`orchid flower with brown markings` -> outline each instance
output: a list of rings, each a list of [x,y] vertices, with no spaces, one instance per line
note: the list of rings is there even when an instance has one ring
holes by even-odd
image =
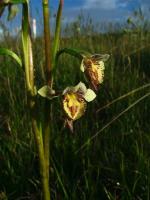
[[[104,76],[104,72],[105,68],[104,63],[107,59],[108,61],[109,55],[107,54],[93,54],[95,55],[87,56],[83,56],[83,57],[80,68],[82,72],[85,72],[85,74],[89,81],[91,85],[92,89],[94,89],[96,91],[98,90],[98,86],[103,82]]]
[[[78,119],[84,115],[87,106],[87,102],[89,102],[95,99],[96,95],[94,91],[90,89],[87,89],[84,83],[80,82],[79,84],[74,87],[67,87],[63,92],[63,108],[66,114],[67,118],[66,122],[69,127],[73,133],[73,121],[77,120]]]

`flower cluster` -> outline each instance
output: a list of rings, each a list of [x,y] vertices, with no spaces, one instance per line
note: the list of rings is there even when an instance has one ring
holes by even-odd
[[[90,54],[86,55],[88,56],[82,55],[83,58],[81,63],[80,70],[85,73],[85,75],[89,81],[90,86],[91,87],[87,89],[84,83],[80,82],[75,86],[68,87],[64,90],[62,94],[63,98],[62,102],[63,104],[63,109],[66,115],[66,122],[72,132],[73,130],[73,122],[83,116],[85,112],[87,106],[87,102],[89,102],[93,101],[96,97],[95,91],[97,91],[100,84],[102,84],[104,76],[104,71],[105,67],[104,66],[104,62],[109,58],[108,54],[101,55],[103,54],[88,55]],[[49,99],[53,99],[53,98],[57,97],[54,91],[48,86],[43,86],[38,92],[40,95]]]
[[[85,74],[89,81],[92,89],[87,89],[84,83],[80,82],[79,84],[74,87],[68,87],[64,90],[63,95],[63,108],[67,116],[67,123],[72,131],[73,129],[73,121],[77,120],[78,119],[83,115],[85,111],[87,106],[87,102],[89,102],[95,99],[96,95],[94,91],[93,90],[97,91],[98,90],[98,86],[103,82],[104,74],[104,69],[105,69],[104,65],[104,61],[106,61],[109,57],[109,55],[106,55],[96,54],[94,55],[88,56],[84,56],[82,60],[80,68],[82,72],[85,72]]]

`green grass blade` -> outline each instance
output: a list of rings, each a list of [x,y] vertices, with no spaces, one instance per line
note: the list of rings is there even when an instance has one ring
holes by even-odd
[[[7,55],[11,57],[22,67],[22,62],[20,58],[19,58],[17,54],[10,50],[5,48],[0,48],[0,55]]]
[[[57,53],[57,51],[59,48],[60,37],[61,25],[62,8],[63,6],[63,0],[60,0],[59,3],[59,5],[57,13],[56,21],[55,34],[54,41],[53,52],[52,56],[53,60],[52,60],[53,62],[53,66],[51,67],[55,67],[55,57]]]
[[[25,3],[28,1],[26,0],[10,0],[10,3],[14,4],[18,4]]]
[[[76,154],[78,153],[84,148],[88,145],[89,145],[89,143],[97,137],[97,136],[114,122],[118,119],[124,114],[137,104],[139,103],[150,95],[150,92],[146,94],[134,102],[129,106],[121,112],[115,117],[104,126],[97,132],[84,143],[75,153]]]
[[[55,166],[54,160],[52,160],[54,169],[56,173],[59,183],[60,184],[65,196],[65,198],[66,200],[69,199],[67,192],[63,183],[60,175],[58,170],[57,169],[56,164]]]
[[[148,87],[150,87],[150,83],[143,85],[142,86],[135,89],[127,93],[126,93],[123,95],[117,98],[103,106],[96,111],[96,113],[100,112],[101,111],[106,108],[107,108],[111,105],[129,96],[134,94],[135,93]]]

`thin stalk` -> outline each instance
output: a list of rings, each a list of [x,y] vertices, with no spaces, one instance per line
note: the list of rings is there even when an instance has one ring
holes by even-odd
[[[45,49],[45,74],[47,85],[49,85],[52,89],[53,83],[53,78],[51,73],[52,69],[55,65],[55,59],[57,51],[59,47],[60,34],[61,22],[61,16],[62,12],[63,0],[60,0],[60,1],[57,13],[56,26],[55,33],[53,50],[52,55],[52,63],[51,60],[51,50],[50,31],[49,12],[49,1],[47,0],[43,0],[43,11],[44,27],[44,31]],[[45,122],[44,131],[44,145],[45,161],[47,173],[48,180],[49,179],[49,175],[50,157],[50,123],[51,119],[50,114],[50,110],[52,107],[52,105],[50,105],[50,102],[46,100],[45,103],[45,119],[44,124]]]
[[[46,166],[45,164],[44,151],[42,136],[42,132],[41,134],[37,126],[36,120],[33,117],[32,122],[33,130],[35,139],[38,152],[39,159],[40,169],[40,173],[42,181],[43,195],[43,199],[46,200],[50,200],[49,182],[47,175]]]
[[[95,112],[97,113],[108,107],[113,104],[121,100],[130,95],[132,95],[137,92],[146,88],[150,86],[150,83],[143,85],[142,86],[131,91],[115,99],[102,107]]]
[[[58,66],[58,61],[60,56],[65,53],[70,55],[79,59],[80,62],[84,57],[84,56],[88,56],[92,55],[88,53],[88,52],[77,49],[69,48],[64,48],[58,51],[57,52],[55,56],[55,60],[53,69],[52,73],[55,78],[56,71]]]
[[[46,77],[46,82],[47,80],[48,85],[51,85],[51,48],[50,33],[50,26],[49,15],[50,17],[49,12],[49,0],[43,0],[43,12],[44,28],[44,34],[45,50],[45,65],[44,69]]]
[[[51,47],[50,34],[50,30],[49,13],[49,1],[47,0],[43,0],[43,11],[44,29],[44,33],[45,51],[45,66],[44,68],[47,85],[48,85],[51,87],[52,82],[51,79]],[[45,114],[44,127],[44,146],[45,160],[47,175],[49,181],[49,175],[50,157],[50,104],[47,99],[46,101],[45,99],[45,109],[44,116]]]
[[[71,55],[79,59],[80,60],[82,60],[86,54],[86,56],[88,56],[92,55],[88,53],[88,52],[77,49],[69,48],[64,48],[60,50],[59,50],[56,55],[56,61],[57,61],[60,55],[64,53],[70,54]]]
[[[44,121],[45,119],[44,124],[45,122],[44,127],[44,146],[45,160],[47,175],[49,181],[49,175],[50,177],[49,173],[50,165],[50,120],[51,122],[50,113],[50,103],[46,98],[45,103],[45,112]]]

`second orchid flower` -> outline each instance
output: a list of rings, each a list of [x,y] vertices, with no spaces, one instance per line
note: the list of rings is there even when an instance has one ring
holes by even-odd
[[[104,61],[108,60],[109,56],[108,54],[93,54],[95,55],[87,56],[83,56],[83,60],[82,60],[80,68],[82,72],[84,72],[90,83],[93,90],[97,91],[98,90],[98,86],[103,82],[105,66],[104,65]]]

